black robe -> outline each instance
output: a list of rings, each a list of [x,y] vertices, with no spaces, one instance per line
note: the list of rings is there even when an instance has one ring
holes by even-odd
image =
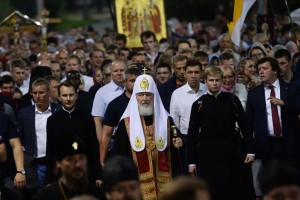
[[[199,98],[192,106],[191,114],[188,132],[188,155],[190,164],[197,164],[197,172],[199,176],[207,180],[213,199],[214,200],[230,200],[247,199],[249,194],[253,194],[253,189],[249,192],[244,192],[244,197],[238,197],[240,191],[248,187],[252,188],[251,179],[251,173],[247,176],[243,174],[245,173],[239,174],[241,161],[238,160],[237,153],[237,142],[239,136],[235,130],[237,120],[239,126],[242,131],[247,153],[253,153],[253,138],[249,135],[246,134],[248,129],[247,118],[239,99],[235,96],[229,93],[225,93],[221,92],[217,97],[207,94]],[[248,182],[247,185],[243,184],[241,188],[240,180],[246,178]],[[250,173],[250,166],[242,166],[248,169],[248,173]]]
[[[95,184],[95,180],[99,180],[100,176],[101,168],[99,158],[99,144],[96,135],[95,127],[92,115],[76,107],[70,114],[63,109],[57,112],[48,118],[47,125],[47,145],[46,150],[47,160],[46,179],[46,183],[49,184],[55,179],[54,172],[56,160],[55,144],[57,140],[59,140],[61,134],[69,133],[73,133],[82,140],[85,144],[87,148],[88,173],[89,181],[93,181]]]
[[[34,200],[65,200],[60,188],[58,181],[56,181],[56,182],[49,186],[44,188],[35,194],[35,196],[31,199]],[[90,195],[95,197],[98,199],[104,199],[104,195],[103,191],[98,188],[95,187],[95,185],[88,185],[87,190],[86,192],[82,192],[72,191],[62,184],[61,184],[63,191],[68,199],[70,199],[76,196],[83,195]]]

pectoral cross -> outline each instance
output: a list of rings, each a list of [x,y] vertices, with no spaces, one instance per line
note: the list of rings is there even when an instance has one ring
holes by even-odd
[[[145,75],[147,70],[147,69],[144,65],[144,68],[142,70]]]

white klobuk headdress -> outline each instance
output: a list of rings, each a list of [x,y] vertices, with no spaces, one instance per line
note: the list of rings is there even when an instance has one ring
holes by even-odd
[[[131,146],[135,152],[139,152],[145,149],[145,138],[144,131],[142,125],[138,108],[138,104],[136,94],[142,92],[149,92],[154,94],[153,101],[154,99],[154,128],[155,126],[154,132],[155,144],[158,151],[162,151],[166,149],[168,139],[167,135],[168,127],[167,121],[169,114],[165,109],[163,105],[155,83],[152,77],[148,75],[144,74],[137,77],[134,86],[132,96],[124,113],[121,118],[122,119],[130,117],[130,131],[129,138]]]

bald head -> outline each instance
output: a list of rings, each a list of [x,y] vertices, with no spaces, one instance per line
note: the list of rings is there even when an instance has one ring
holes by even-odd
[[[50,60],[50,54],[46,52],[41,52],[37,54],[37,59],[38,61],[45,60]]]
[[[45,66],[50,68],[51,66],[51,61],[49,60],[41,60],[38,62],[38,66]]]
[[[113,62],[111,68],[111,75],[112,79],[114,82],[115,83],[120,86],[123,87],[125,83],[125,71],[127,67],[126,66],[125,62],[120,60],[117,60]]]
[[[233,45],[233,43],[229,34],[227,33],[222,34],[219,38],[219,42],[220,50],[223,51],[225,49],[232,49]]]

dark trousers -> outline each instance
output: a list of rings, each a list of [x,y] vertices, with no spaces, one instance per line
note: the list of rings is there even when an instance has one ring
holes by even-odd
[[[288,160],[288,155],[287,150],[284,144],[284,141],[282,137],[269,136],[269,155],[266,159],[262,159],[262,163],[263,165],[270,161],[274,159],[283,160],[289,161]]]
[[[187,146],[188,142],[187,135],[183,135],[182,137],[183,145],[183,151],[182,166],[182,171],[183,175],[189,175],[189,171],[188,170],[189,166],[188,159],[188,153],[187,148],[188,150]]]
[[[269,139],[271,146],[270,152],[271,154],[271,158],[284,159],[286,158],[287,154],[286,147],[285,149],[283,138],[279,137],[269,137]]]

